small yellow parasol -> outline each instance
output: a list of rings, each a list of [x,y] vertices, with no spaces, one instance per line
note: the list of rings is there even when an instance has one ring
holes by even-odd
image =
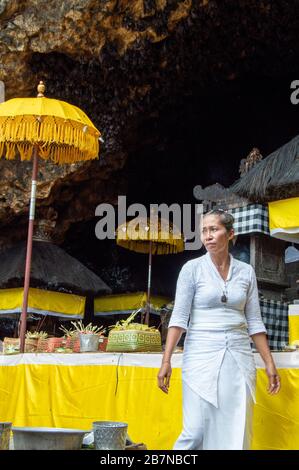
[[[116,234],[116,240],[118,245],[133,251],[149,254],[148,280],[145,323],[149,325],[150,303],[151,277],[152,255],[160,255],[175,254],[184,251],[184,239],[183,235],[175,225],[164,219],[151,214],[151,218],[137,217],[130,221],[120,225],[117,229]]]
[[[22,161],[33,160],[33,164],[28,231],[25,272],[23,305],[20,322],[20,344],[21,352],[24,352],[28,298],[30,279],[33,229],[35,214],[36,186],[38,163],[38,157],[46,160],[50,160],[57,164],[69,164],[98,158],[100,133],[84,112],[75,106],[63,101],[44,97],[45,87],[44,83],[40,82],[37,88],[38,93],[36,98],[15,98],[0,104],[0,156],[10,160],[15,159],[18,155]]]

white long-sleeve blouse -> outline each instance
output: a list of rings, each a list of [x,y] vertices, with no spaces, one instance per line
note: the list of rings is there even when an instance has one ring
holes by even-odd
[[[212,404],[218,407],[218,378],[224,355],[228,351],[232,354],[245,379],[254,400],[256,374],[254,361],[249,339],[249,335],[267,332],[261,318],[256,278],[253,267],[230,256],[230,266],[226,282],[222,279],[208,253],[203,256],[188,262],[183,267],[178,278],[174,309],[169,324],[169,328],[179,326],[187,331],[184,347],[183,365],[182,369],[183,379],[193,391]],[[227,298],[227,302],[220,301],[224,293]]]
[[[225,283],[211,259],[209,253],[200,257],[189,261],[182,267],[178,279],[174,307],[168,327],[178,326],[187,330],[189,319],[191,324],[199,325],[196,328],[207,329],[229,329],[246,325],[248,329],[248,334],[251,335],[262,332],[266,332],[261,316],[255,272],[251,266],[230,256],[230,266],[225,287]],[[227,293],[227,303],[221,302],[222,293]]]

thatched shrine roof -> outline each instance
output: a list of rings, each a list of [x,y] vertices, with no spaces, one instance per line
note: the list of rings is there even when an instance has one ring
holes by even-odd
[[[51,290],[69,292],[81,295],[92,294],[90,295],[109,294],[112,292],[102,279],[76,259],[71,256],[58,246],[52,243],[43,241],[33,241],[30,285],[33,287],[44,288]],[[1,253],[0,254],[0,288],[21,287],[24,281],[26,246],[26,242],[21,242]]]
[[[299,136],[296,137],[272,153],[267,157],[259,162],[254,166],[230,187],[229,189],[240,196],[245,197],[254,202],[265,202],[299,196]]]

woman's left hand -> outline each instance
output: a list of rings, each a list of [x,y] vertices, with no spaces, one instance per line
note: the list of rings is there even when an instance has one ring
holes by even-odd
[[[268,378],[268,385],[267,389],[268,393],[272,395],[278,393],[281,387],[280,380],[280,376],[279,376],[276,368],[274,363],[270,363],[272,364],[266,365],[266,371]]]

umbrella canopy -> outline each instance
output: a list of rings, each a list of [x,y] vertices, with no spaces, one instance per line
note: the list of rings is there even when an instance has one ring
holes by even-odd
[[[299,151],[299,136],[297,136],[261,161],[259,162],[229,188],[235,193],[256,202],[263,202],[270,201],[298,196],[299,190],[299,161],[298,157]]]
[[[146,309],[145,323],[149,324],[150,304],[151,276],[152,254],[162,255],[178,253],[184,251],[184,238],[176,226],[164,219],[155,216],[150,218],[138,217],[117,227],[116,236],[117,244],[123,247],[137,252],[149,254],[148,281]]]
[[[152,254],[157,255],[175,254],[184,250],[184,240],[183,236],[179,231],[177,227],[162,218],[156,220],[149,218],[138,217],[130,221],[121,225],[117,229],[117,244],[130,250],[142,253],[149,253],[151,249]]]
[[[94,159],[98,157],[100,133],[82,110],[66,102],[54,99],[43,97],[33,98],[15,98],[0,104],[0,155],[8,159],[14,159],[19,153],[21,160],[31,160],[35,144],[39,147],[38,153],[41,158],[51,160],[55,163],[62,164]]]
[[[31,285],[35,287],[44,288],[56,291],[61,289],[81,295],[91,294],[92,295],[111,294],[111,290],[102,279],[81,263],[58,246],[50,242],[34,241],[33,248],[31,270]],[[19,287],[23,285],[24,277],[26,250],[26,246],[25,242],[21,242],[12,247],[0,254],[0,288],[15,287]]]

